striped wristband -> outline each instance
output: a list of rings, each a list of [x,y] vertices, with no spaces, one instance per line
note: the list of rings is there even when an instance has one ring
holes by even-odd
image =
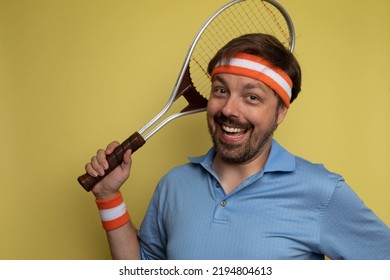
[[[126,209],[126,206],[123,200],[123,197],[119,191],[115,196],[109,199],[105,200],[96,200],[97,207],[98,207],[103,227],[107,231],[113,230],[118,228],[130,221],[130,217]]]

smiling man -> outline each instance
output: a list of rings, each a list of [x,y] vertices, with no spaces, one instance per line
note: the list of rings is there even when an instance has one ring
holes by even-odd
[[[290,105],[300,92],[301,70],[295,57],[274,37],[262,34],[248,34],[230,42],[218,52],[210,62],[208,69],[211,79],[211,89],[207,112],[207,120],[213,146],[206,155],[190,159],[189,163],[174,168],[161,179],[155,192],[138,233],[132,225],[119,189],[130,173],[131,162],[131,150],[125,153],[124,162],[95,186],[93,190],[110,246],[113,258],[158,259],[322,259],[326,256],[333,259],[390,259],[390,230],[356,195],[340,175],[328,171],[321,165],[311,163],[288,152],[273,139],[274,130],[283,122]],[[101,149],[85,167],[91,176],[103,175],[108,166],[106,158],[119,143],[113,142],[105,150]]]

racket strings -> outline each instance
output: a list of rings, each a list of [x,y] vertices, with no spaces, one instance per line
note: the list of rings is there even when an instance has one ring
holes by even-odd
[[[264,14],[268,16],[268,17],[263,19],[265,20],[270,31],[269,33],[275,35],[282,43],[288,47],[290,43],[290,38],[288,25],[283,15],[274,6],[268,5],[264,5],[264,7],[268,12]]]
[[[278,8],[266,1],[258,0],[242,0],[230,6],[218,14],[209,24],[203,32],[196,44],[190,60],[190,71],[191,79],[198,92],[205,96],[209,96],[210,86],[210,78],[207,72],[208,63],[218,50],[232,39],[245,34],[252,33],[261,33],[272,34],[277,38],[287,47],[289,47],[290,41],[290,34],[288,25],[285,17]]]

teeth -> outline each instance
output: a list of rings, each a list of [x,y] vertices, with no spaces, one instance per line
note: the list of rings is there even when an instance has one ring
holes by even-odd
[[[222,127],[224,131],[225,131],[229,133],[238,133],[242,131],[242,129],[238,128],[228,127],[223,125]]]

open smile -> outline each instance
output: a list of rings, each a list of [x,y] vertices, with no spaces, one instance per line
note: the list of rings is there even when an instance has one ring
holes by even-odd
[[[223,125],[222,123],[221,128],[221,129],[223,133],[223,139],[226,141],[232,141],[236,142],[242,139],[246,134],[248,130],[247,128],[233,127],[234,126]]]

